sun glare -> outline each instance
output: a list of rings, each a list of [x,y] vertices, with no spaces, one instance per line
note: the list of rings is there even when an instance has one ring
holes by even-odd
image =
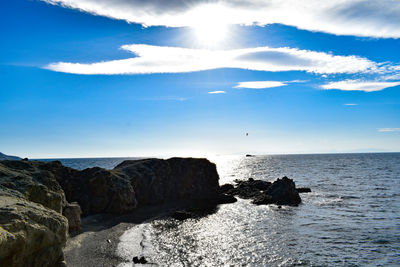
[[[228,24],[226,21],[222,11],[218,6],[212,5],[206,5],[196,10],[192,15],[192,24],[191,28],[193,29],[196,41],[200,44],[204,46],[215,46],[222,43],[226,38],[228,34]]]

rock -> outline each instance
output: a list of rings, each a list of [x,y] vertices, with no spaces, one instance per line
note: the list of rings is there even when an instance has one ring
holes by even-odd
[[[173,218],[181,221],[185,220],[189,218],[192,218],[193,216],[193,214],[189,212],[185,211],[175,211],[172,215]]]
[[[237,200],[233,195],[227,194],[219,194],[216,200],[216,204],[225,204],[237,202]]]
[[[80,232],[81,230],[81,216],[82,212],[80,207],[78,203],[76,202],[72,202],[74,203],[67,203],[63,210],[63,215],[67,218],[69,227],[69,232],[71,233],[76,232]]]
[[[42,205],[18,197],[6,195],[0,195],[0,266],[8,266],[12,267],[23,266],[30,266],[34,267],[47,266],[56,266],[64,260],[62,248],[66,244],[68,222],[66,218],[59,213]]]
[[[217,198],[219,185],[218,183],[219,177],[216,169],[216,165],[210,162],[206,159],[182,158],[172,158],[167,160],[159,159],[155,159],[131,160],[123,162],[114,168],[114,171],[118,171],[128,176],[133,187],[136,193],[136,198],[139,205],[160,204],[172,201],[181,201],[194,200],[213,201]]]
[[[302,188],[296,188],[297,192],[300,193],[307,193],[311,192],[311,189],[309,188],[304,187]]]
[[[148,262],[143,256],[139,258],[140,257],[135,256],[135,258],[134,256],[132,260],[134,264],[135,263],[144,264],[148,263]]]
[[[281,205],[297,205],[301,203],[301,199],[296,189],[295,184],[292,179],[286,178],[288,177],[284,177],[280,179],[278,179],[274,182],[273,183],[264,194],[270,196],[274,204]]]
[[[225,184],[219,187],[219,192],[222,193],[227,193],[234,189],[234,186],[231,184]]]
[[[247,181],[239,180],[235,180],[236,184],[235,188],[234,186],[224,185],[220,187],[220,192],[224,192],[226,194],[234,196],[235,195],[245,199],[252,199],[252,203],[259,205],[265,204],[290,205],[297,205],[301,203],[301,199],[296,188],[293,180],[286,177],[281,178],[283,179],[278,179],[273,183],[260,180],[256,180],[250,177]],[[305,189],[300,188],[300,192]]]
[[[31,162],[21,161],[13,161],[5,160],[0,162],[0,186],[7,188],[9,192],[14,191],[13,195],[22,196],[28,200],[38,203],[57,212],[61,213],[63,207],[66,203],[64,192],[56,179],[55,175],[46,168],[47,163],[39,162],[35,161]]]
[[[262,192],[260,191],[267,190],[271,185],[271,183],[266,181],[259,180],[255,180],[252,178],[250,178],[246,181],[244,181],[236,180],[237,185],[234,189],[229,191],[228,193],[230,194],[237,195],[242,198],[246,199],[259,197],[259,196]]]
[[[64,190],[66,197],[69,202],[78,202],[82,210],[84,216],[100,213],[108,213],[121,214],[130,212],[135,209],[137,204],[134,191],[127,176],[115,170],[106,170],[98,167],[90,168],[80,171],[79,171],[62,167],[68,170],[58,170],[56,177]]]
[[[21,160],[21,159],[20,157],[7,155],[0,152],[0,160]]]

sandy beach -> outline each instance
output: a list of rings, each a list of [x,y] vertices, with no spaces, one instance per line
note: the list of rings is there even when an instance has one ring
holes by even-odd
[[[146,256],[143,244],[143,226],[147,223],[155,219],[167,216],[176,210],[187,208],[189,204],[183,205],[175,202],[174,204],[150,206],[137,209],[134,214],[120,216],[116,216],[107,214],[100,214],[86,217],[82,219],[82,232],[70,236],[64,249],[66,263],[68,267],[113,266],[132,266],[133,262],[132,259],[136,256]],[[140,266],[140,264],[135,264],[135,266]],[[150,261],[147,265],[152,264]]]

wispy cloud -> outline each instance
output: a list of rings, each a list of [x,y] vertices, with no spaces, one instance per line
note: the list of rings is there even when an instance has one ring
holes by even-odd
[[[79,74],[138,74],[161,73],[177,73],[190,72],[223,68],[233,68],[263,71],[304,71],[312,73],[326,74],[339,73],[355,73],[372,72],[377,71],[378,67],[376,63],[364,58],[356,56],[336,56],[328,53],[311,51],[285,47],[279,48],[262,47],[230,50],[218,50],[196,49],[135,44],[133,45],[125,45],[120,48],[134,53],[137,57],[119,60],[105,61],[93,63],[78,63],[62,62],[52,63],[44,67],[44,68],[54,71]]]
[[[342,105],[349,106],[356,106],[360,104],[352,103],[347,103]]]
[[[331,1],[309,0],[284,0],[280,1],[272,0],[244,0],[240,1],[222,0],[211,1],[207,0],[179,0],[169,1],[147,0],[41,0],[50,3],[94,14],[141,24],[145,26],[151,26],[156,25],[173,27],[192,26],[213,15],[218,22],[228,24],[257,25],[265,25],[275,23],[284,24],[311,31],[317,31],[340,35],[349,35],[371,37],[400,38],[400,1],[389,0],[385,1],[379,0],[362,1],[358,0],[341,0]]]
[[[378,132],[400,132],[400,128],[380,128],[379,127]]]
[[[233,88],[244,88],[257,89],[261,89],[277,87],[285,86],[288,84],[278,81],[250,81],[246,82],[240,82]]]
[[[370,92],[383,90],[383,89],[400,85],[399,81],[395,82],[377,81],[371,81],[351,80],[342,80],[344,81],[332,82],[322,85],[321,88],[326,89],[335,89],[349,91],[359,91]]]
[[[212,92],[208,92],[208,94],[226,94],[226,91],[210,91]]]

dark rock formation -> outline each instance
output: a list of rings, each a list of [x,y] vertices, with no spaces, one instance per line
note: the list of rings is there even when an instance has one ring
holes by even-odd
[[[20,157],[7,155],[0,152],[0,160],[21,160],[21,159]]]
[[[300,193],[310,193],[311,191],[311,189],[309,188],[303,187],[305,188],[296,188],[297,192]]]
[[[266,204],[289,205],[297,205],[301,203],[301,199],[296,189],[295,184],[292,179],[286,177],[282,177],[284,178],[278,179],[263,193],[265,197],[264,197],[259,200],[254,198],[253,204]]]
[[[247,199],[252,199],[252,203],[259,205],[264,204],[291,205],[297,205],[301,203],[301,199],[293,181],[293,180],[286,177],[281,178],[272,183],[266,181],[256,180],[250,178],[246,181],[235,180],[237,186],[229,185],[224,185],[220,187],[220,192],[230,195],[236,195],[242,198]]]
[[[107,170],[97,167],[96,167],[78,171],[71,169],[66,169],[58,170],[57,180],[58,180],[64,190],[66,197],[69,202],[78,202],[81,207],[84,216],[99,213],[110,213],[121,214],[133,211],[136,207],[137,204],[134,191],[127,176],[115,170]]]
[[[139,205],[156,204],[166,203],[170,201],[187,200],[204,200],[211,201],[218,198],[219,178],[215,165],[206,159],[182,158],[172,158],[167,160],[157,159],[149,159],[130,161],[125,161],[115,167],[115,170],[125,174],[129,179],[136,193],[136,198]]]
[[[76,202],[72,202],[74,203],[67,203],[63,210],[63,215],[67,218],[69,227],[69,232],[71,233],[76,232],[80,232],[81,230],[81,216],[82,212],[80,207],[78,203]]]

